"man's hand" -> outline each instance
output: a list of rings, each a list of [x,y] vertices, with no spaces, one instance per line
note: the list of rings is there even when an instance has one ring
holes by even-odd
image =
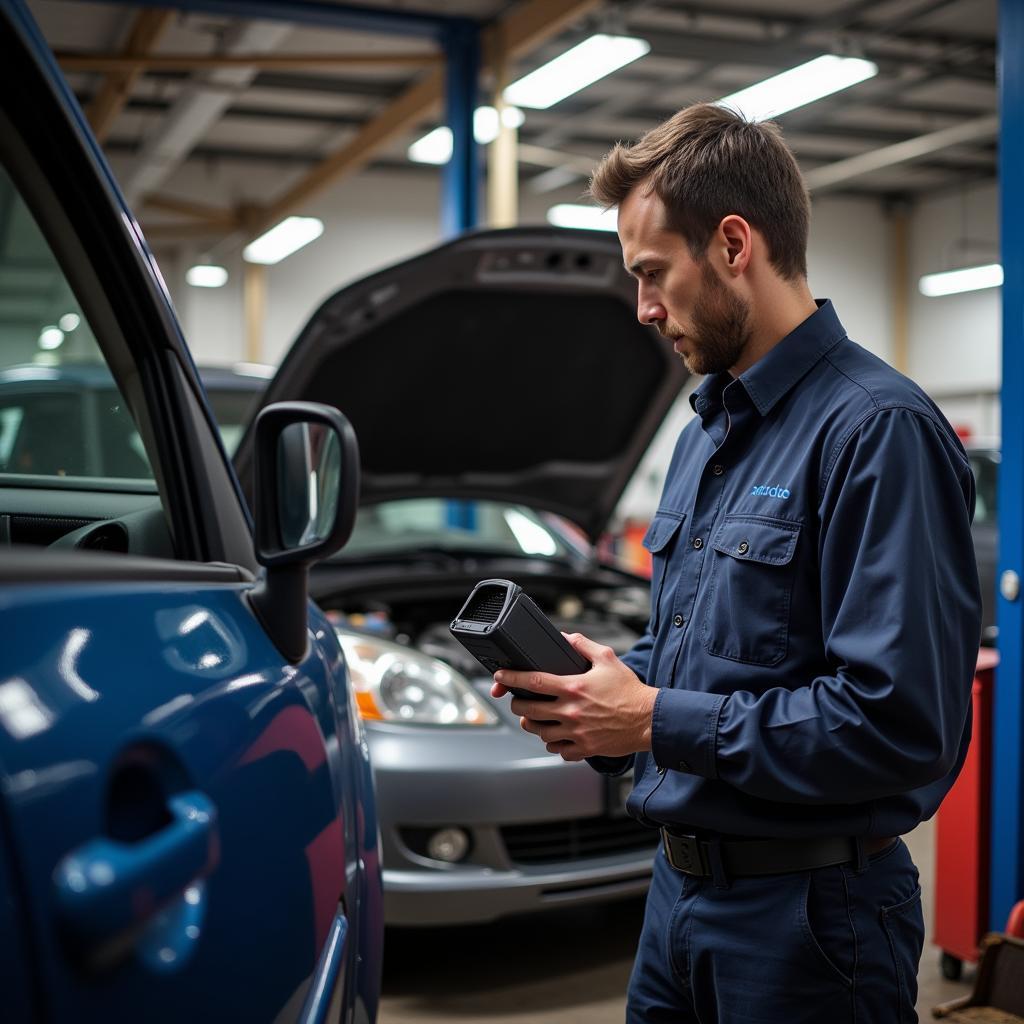
[[[657,690],[643,683],[636,674],[617,658],[611,648],[597,644],[580,634],[563,634],[576,651],[591,662],[592,669],[581,675],[562,676],[536,672],[499,671],[494,677],[493,696],[501,697],[514,688],[552,696],[554,700],[538,701],[514,697],[510,709],[519,715],[522,729],[540,737],[549,752],[560,754],[567,761],[577,761],[597,755],[614,757],[651,749],[651,730],[653,710]]]

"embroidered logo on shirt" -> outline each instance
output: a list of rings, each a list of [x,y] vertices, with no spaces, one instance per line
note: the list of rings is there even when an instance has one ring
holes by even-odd
[[[755,485],[751,492],[751,496],[765,496],[782,499],[788,499],[791,493],[789,489],[779,486],[759,485]]]

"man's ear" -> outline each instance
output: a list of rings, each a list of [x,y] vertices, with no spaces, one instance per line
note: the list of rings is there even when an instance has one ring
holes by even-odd
[[[725,258],[725,270],[737,277],[746,270],[752,255],[752,231],[748,222],[738,215],[727,215],[720,223],[717,230],[718,240]]]

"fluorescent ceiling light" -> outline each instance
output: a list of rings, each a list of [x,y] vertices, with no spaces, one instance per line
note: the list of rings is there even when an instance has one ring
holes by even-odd
[[[547,220],[555,226],[596,230],[615,231],[617,227],[617,208],[606,210],[599,207],[577,204],[556,204],[547,211]]]
[[[935,297],[1001,286],[1003,282],[1003,268],[999,263],[967,268],[922,276],[919,281],[919,290],[925,297]]]
[[[451,130],[448,126],[440,126],[410,145],[407,152],[411,161],[439,165],[446,164],[451,158],[453,150],[453,138]],[[499,120],[496,108],[489,106],[481,106],[474,111],[474,137],[479,144],[486,145],[494,141],[499,133]],[[509,106],[504,109],[502,120],[508,127],[517,128],[523,124],[525,117],[522,111],[515,107]]]
[[[732,108],[751,121],[765,120],[810,103],[875,76],[879,70],[873,62],[857,58],[848,58],[831,55],[824,55],[719,100],[717,104]]]
[[[190,286],[209,288],[220,288],[228,281],[228,272],[224,267],[216,265],[199,264],[191,267],[186,274],[186,281]]]
[[[57,323],[59,327],[63,332],[68,333],[77,329],[81,322],[81,317],[77,314],[72,312],[62,315]]]
[[[479,144],[486,145],[494,141],[499,133],[499,121],[497,109],[491,106],[481,106],[474,111],[474,137]],[[525,122],[525,116],[519,108],[511,105],[504,108],[502,122],[510,128],[518,128]]]
[[[57,327],[52,325],[43,328],[38,339],[39,348],[45,351],[51,351],[60,347],[63,342],[65,337],[64,332]]]
[[[441,165],[446,163],[450,160],[453,150],[452,131],[446,126],[440,126],[419,139],[410,145],[407,151],[408,158],[414,162]]]
[[[600,79],[643,56],[650,51],[650,45],[646,40],[632,37],[595,34],[507,87],[503,97],[510,103],[536,109],[546,109]]]
[[[317,218],[290,216],[285,219],[245,247],[243,254],[244,259],[249,262],[267,265],[274,265],[320,236],[324,229],[323,222]]]

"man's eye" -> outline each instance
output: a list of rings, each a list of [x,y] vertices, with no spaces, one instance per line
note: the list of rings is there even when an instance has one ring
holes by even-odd
[[[660,270],[650,270],[646,271],[645,275],[648,280],[653,282],[657,280],[661,272]]]

